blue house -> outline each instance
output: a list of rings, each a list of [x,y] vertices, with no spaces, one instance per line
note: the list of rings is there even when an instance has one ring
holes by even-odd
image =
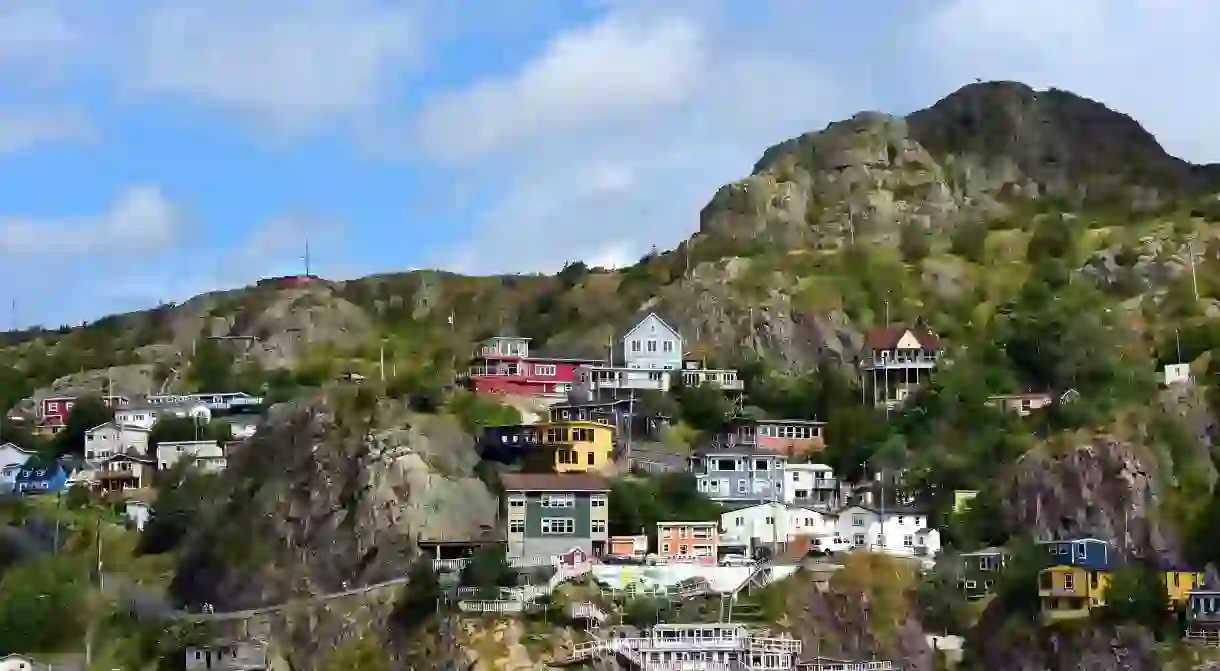
[[[16,492],[20,494],[31,494],[61,492],[66,488],[67,474],[62,465],[57,462],[51,465],[28,463],[21,468],[17,475],[15,487]]]
[[[1095,570],[1111,570],[1116,559],[1114,548],[1106,541],[1101,539],[1088,537],[1075,538],[1041,542],[1039,544],[1048,550],[1051,565],[1072,566]]]
[[[693,473],[697,482],[698,490],[716,502],[750,502],[783,501],[784,466],[788,462],[784,455],[750,446],[708,447],[694,452],[688,459],[688,470]]]

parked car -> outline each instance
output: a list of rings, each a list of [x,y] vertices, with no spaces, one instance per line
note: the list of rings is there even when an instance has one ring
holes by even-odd
[[[726,554],[720,558],[720,566],[750,566],[754,564],[754,560],[740,554]]]

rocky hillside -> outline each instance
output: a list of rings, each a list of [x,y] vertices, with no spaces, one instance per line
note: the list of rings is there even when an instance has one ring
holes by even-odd
[[[343,366],[369,369],[384,344],[391,369],[404,374],[426,357],[444,368],[475,339],[499,331],[532,336],[543,348],[574,354],[602,353],[608,340],[642,309],[660,308],[702,352],[734,360],[742,347],[756,348],[782,368],[809,368],[826,354],[849,358],[861,343],[861,332],[882,322],[887,300],[892,318],[926,317],[951,336],[963,321],[946,305],[967,297],[1002,299],[1022,278],[1012,264],[1023,257],[1037,218],[1067,212],[1083,217],[1090,232],[1088,255],[1078,263],[1129,298],[1166,291],[1184,269],[1186,235],[1193,234],[1201,262],[1220,250],[1213,227],[1220,207],[1208,194],[1220,190],[1220,166],[1195,166],[1168,155],[1136,121],[1099,103],[1060,90],[1036,91],[1018,83],[972,84],[905,118],[869,111],[766,149],[750,176],[722,187],[701,212],[699,229],[689,242],[617,273],[575,265],[554,277],[467,277],[424,271],[288,288],[258,287],[210,294],[143,312],[104,318],[85,327],[27,331],[0,336],[0,363],[33,378],[25,393],[98,388],[109,365],[117,387],[128,393],[197,387],[187,368],[200,342],[213,342],[250,381],[264,371],[302,369],[326,375]],[[852,241],[870,244],[852,255]]]

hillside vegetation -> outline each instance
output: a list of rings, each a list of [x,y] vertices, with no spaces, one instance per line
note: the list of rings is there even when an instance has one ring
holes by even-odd
[[[651,253],[629,268],[609,270],[573,263],[554,276],[468,277],[425,270],[289,288],[257,287],[211,294],[78,327],[0,335],[0,401],[27,409],[35,392],[100,390],[108,379],[117,391],[249,389],[287,400],[353,371],[371,377],[370,391],[338,407],[316,392],[273,413],[273,425],[255,440],[260,453],[235,461],[217,500],[170,544],[182,554],[174,589],[185,598],[222,600],[210,591],[223,581],[238,606],[314,584],[323,587],[400,571],[423,524],[428,488],[475,507],[469,526],[494,516],[465,432],[433,453],[431,438],[513,418],[447,389],[477,340],[500,332],[528,336],[541,351],[571,356],[598,355],[640,312],[655,310],[687,337],[687,349],[710,363],[739,367],[746,381],[749,412],[828,421],[827,462],[853,481],[867,468],[903,474],[893,484],[929,506],[952,551],[1080,533],[1109,539],[1125,555],[1201,564],[1220,559],[1212,528],[1220,518],[1214,448],[1220,321],[1220,166],[1195,166],[1168,155],[1135,120],[1073,94],[1002,82],[970,85],[905,118],[868,111],[766,149],[750,174],[717,190],[699,216],[699,230],[674,250]],[[922,626],[959,630],[977,643],[966,658],[986,668],[1032,668],[1012,660],[1046,659],[1057,669],[1070,662],[1041,652],[1058,645],[1033,625],[1029,575],[1011,575],[981,615],[961,609],[950,583],[925,585],[905,574],[891,586],[888,566],[864,562],[835,585],[869,595],[878,608],[848,617],[829,602],[819,614],[789,603],[792,621],[857,621],[873,631],[834,642],[847,655],[895,649],[915,656]],[[888,414],[864,404],[854,365],[865,333],[888,322],[928,325],[947,346],[945,364],[905,408]],[[1114,643],[1149,661],[1162,623],[1134,606],[1105,624],[1119,628],[1062,640],[1085,649],[1086,669],[1114,668],[1110,655],[1091,652]],[[696,391],[643,403],[670,404],[692,437],[719,429],[727,408]],[[1025,421],[986,404],[990,395],[1032,390],[1076,395]],[[1195,384],[1159,390],[1156,373],[1177,360],[1191,363]],[[981,490],[969,514],[951,515],[952,491]],[[343,561],[304,555],[293,542],[307,548],[346,547]],[[385,446],[412,446],[410,464],[385,455]],[[234,539],[253,530],[271,541],[242,546]],[[404,556],[377,555],[383,543]],[[326,444],[307,454],[300,443]]]

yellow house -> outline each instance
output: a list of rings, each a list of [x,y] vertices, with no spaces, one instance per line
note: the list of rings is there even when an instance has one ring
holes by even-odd
[[[961,514],[967,511],[970,507],[972,501],[978,496],[978,490],[954,490],[954,501],[952,510],[954,514]]]
[[[1164,582],[1169,602],[1172,608],[1176,609],[1181,607],[1188,601],[1189,591],[1200,588],[1204,585],[1204,572],[1185,568],[1166,568],[1162,572]]]
[[[1059,564],[1043,569],[1039,576],[1039,594],[1043,620],[1050,621],[1087,617],[1092,609],[1105,605],[1105,595],[1111,581],[1111,574],[1108,570],[1063,564]]]
[[[604,472],[613,466],[614,428],[598,422],[578,420],[548,423],[539,425],[540,443],[554,450],[554,469],[556,473],[579,472]]]

